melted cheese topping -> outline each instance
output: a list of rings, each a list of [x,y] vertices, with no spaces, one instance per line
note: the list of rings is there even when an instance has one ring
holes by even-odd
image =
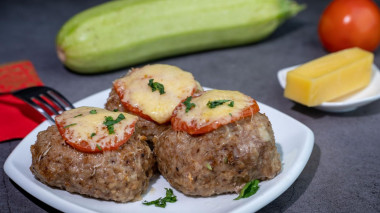
[[[92,107],[80,107],[78,108],[63,112],[62,114],[56,117],[56,123],[64,127],[65,130],[62,136],[72,143],[80,144],[82,141],[86,141],[93,150],[97,149],[97,145],[101,147],[113,147],[118,142],[124,140],[126,134],[131,135],[134,130],[133,124],[137,121],[138,117],[124,112],[112,112],[104,109]],[[119,122],[113,125],[114,129],[114,134],[109,134],[107,127],[103,122],[105,121],[105,117],[111,116],[115,121],[120,114],[123,114],[125,118]]]
[[[211,90],[204,92],[201,96],[193,98],[190,102],[195,104],[195,107],[191,108],[186,114],[185,107],[181,107],[176,113],[176,117],[180,118],[183,121],[189,126],[193,125],[195,121],[195,123],[197,128],[200,128],[214,122],[218,122],[224,124],[230,123],[232,120],[232,118],[240,117],[243,110],[251,105],[252,105],[252,98],[237,91],[217,90]],[[210,109],[207,105],[208,102],[216,101],[217,100],[231,100],[223,104]],[[232,100],[234,102],[233,107],[229,106]]]
[[[191,96],[197,87],[197,83],[191,73],[183,71],[179,68],[174,66],[157,64],[158,65],[149,65],[139,69],[133,70],[124,77],[116,80],[114,83],[115,88],[118,94],[122,94],[121,101],[141,110],[143,114],[148,115],[153,120],[161,124],[167,122],[170,118],[175,107],[183,100],[189,96]],[[154,79],[154,82],[160,83],[164,86],[165,94],[160,94],[158,90],[152,92],[152,88],[148,84],[150,79]]]

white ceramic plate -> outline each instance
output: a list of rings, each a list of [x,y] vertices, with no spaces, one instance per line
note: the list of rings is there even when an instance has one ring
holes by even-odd
[[[329,102],[324,102],[320,105],[316,106],[317,109],[329,112],[346,112],[354,110],[361,106],[363,106],[379,99],[380,99],[380,71],[374,63],[372,66],[372,75],[370,83],[367,87],[355,93],[345,97]],[[279,71],[277,76],[280,84],[284,89],[286,85],[286,76],[288,72],[294,69],[300,65],[294,66],[282,69]]]
[[[313,132],[306,126],[294,119],[264,104],[258,103],[261,109],[269,118],[272,123],[275,134],[276,144],[280,153],[283,167],[279,175],[271,180],[259,183],[260,188],[256,194],[249,198],[235,201],[237,194],[222,195],[206,198],[197,198],[185,196],[177,190],[173,190],[178,200],[176,203],[168,203],[165,209],[160,208],[153,206],[146,206],[140,201],[122,204],[109,201],[103,201],[85,197],[62,190],[52,188],[43,184],[35,179],[29,168],[31,164],[31,156],[30,147],[36,140],[37,133],[47,128],[49,123],[45,121],[24,138],[7,159],[4,165],[4,170],[9,177],[20,186],[29,193],[44,202],[64,212],[162,212],[166,213],[175,212],[206,212],[210,213],[215,212],[253,212],[258,210],[272,201],[285,191],[296,179],[300,174],[307,162],[313,149],[314,139]],[[164,188],[172,188],[161,175],[152,181],[147,193],[143,195],[143,200],[151,201],[165,196],[165,192]],[[110,90],[105,90],[82,100],[75,104],[76,107],[83,106],[88,106],[103,107]]]

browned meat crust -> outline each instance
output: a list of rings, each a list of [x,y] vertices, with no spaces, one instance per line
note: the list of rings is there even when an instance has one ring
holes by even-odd
[[[179,132],[169,129],[153,139],[155,147],[154,151],[156,155],[159,170],[172,186],[188,195],[199,196],[208,196],[232,192],[239,192],[242,187],[248,182],[254,179],[264,180],[273,178],[281,169],[281,164],[275,144],[273,132],[271,125],[267,117],[260,113],[256,113],[255,115],[227,125],[209,133],[198,136],[192,136],[184,132]]]
[[[85,153],[75,150],[64,141],[57,130],[56,126],[51,126],[46,130],[39,133],[35,144],[31,146],[32,159],[31,172],[42,182],[48,185],[64,189],[68,191],[106,200],[113,200],[119,202],[124,202],[141,199],[141,195],[148,187],[149,180],[153,173],[152,168],[154,164],[153,154],[146,143],[140,140],[138,135],[134,134],[129,140],[117,150],[113,151],[107,151],[103,153]]]

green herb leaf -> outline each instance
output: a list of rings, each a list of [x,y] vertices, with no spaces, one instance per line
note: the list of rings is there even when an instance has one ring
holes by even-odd
[[[126,118],[125,117],[123,114],[119,114],[119,115],[115,121],[112,117],[113,116],[107,116],[106,115],[105,120],[103,123],[105,126],[106,124],[109,134],[113,134],[115,133],[114,130],[114,124],[118,123],[122,120]]]
[[[96,146],[101,152],[102,150],[102,149],[97,143]]]
[[[185,113],[186,112],[187,113],[190,109],[196,106],[195,104],[190,102],[192,98],[192,96],[190,96],[187,98],[186,99],[183,103],[186,107]]]
[[[258,183],[259,185],[259,180],[255,179],[257,180],[253,180],[247,183],[240,192],[239,196],[233,200],[238,200],[242,198],[247,198],[251,196],[257,192],[259,188]]]
[[[165,188],[166,192],[166,197],[163,199],[167,202],[173,203],[177,201],[177,199],[175,195],[174,194],[172,189]]]
[[[228,162],[228,157],[225,157],[224,159],[224,163],[227,164]]]
[[[210,108],[214,108],[227,102],[229,102],[231,103],[227,106],[233,107],[234,105],[234,101],[228,100],[216,100],[214,101],[208,101],[207,106]]]
[[[94,110],[92,110],[88,113],[93,114],[97,114],[97,111],[93,109]]]
[[[74,118],[78,117],[83,115],[84,114],[79,114],[75,116],[74,117]]]
[[[97,134],[96,133],[92,133],[90,137],[92,138],[93,137]]]
[[[207,169],[210,169],[208,170],[212,171],[212,167],[208,162],[206,165]]]
[[[67,125],[62,128],[67,128],[72,126],[77,125],[77,123],[74,123]]]
[[[160,197],[159,199],[153,201],[147,202],[149,201],[144,201],[143,204],[146,205],[155,205],[157,207],[165,208],[167,202],[173,203],[177,201],[177,199],[175,195],[173,194],[173,190],[171,189],[165,188],[166,192],[166,196],[163,198]]]
[[[115,112],[116,112],[120,111],[117,109],[112,110]]]
[[[153,82],[154,80],[155,79],[150,79],[148,85],[152,88],[152,92],[153,92],[157,90],[159,91],[160,95],[164,94],[165,93],[163,84],[157,82]]]

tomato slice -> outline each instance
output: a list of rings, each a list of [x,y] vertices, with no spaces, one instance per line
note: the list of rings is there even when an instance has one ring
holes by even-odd
[[[74,148],[82,152],[95,153],[111,150],[116,150],[130,138],[134,131],[135,124],[139,117],[122,112],[112,112],[104,109],[92,107],[80,107],[64,112],[55,118],[55,120],[58,130],[65,141]]]
[[[171,120],[172,128],[177,131],[184,131],[192,135],[202,134],[210,132],[222,126],[252,115],[259,111],[259,107],[256,101],[250,97],[236,91],[211,90],[205,92],[199,96],[188,99],[177,106],[173,113]]]
[[[121,101],[126,110],[143,118],[161,124],[169,122],[174,109],[179,103],[187,97],[192,95],[197,89],[198,85],[191,73],[182,70],[177,67],[166,65],[156,64],[158,65],[149,65],[138,69],[134,69],[125,76],[114,81],[113,86]]]

